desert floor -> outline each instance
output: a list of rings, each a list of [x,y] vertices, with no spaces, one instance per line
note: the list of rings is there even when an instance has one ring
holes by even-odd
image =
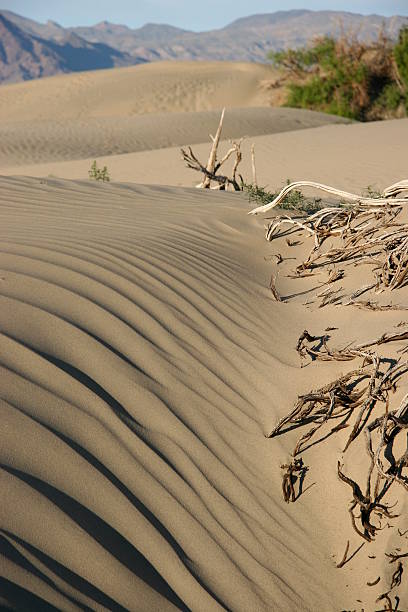
[[[245,64],[163,64],[71,75],[0,88],[0,280],[1,536],[0,605],[14,610],[163,610],[306,611],[377,610],[384,605],[374,600],[387,590],[395,568],[383,554],[399,548],[406,553],[407,496],[393,489],[396,517],[342,569],[337,568],[349,539],[351,553],[364,542],[352,529],[348,508],[352,492],[336,475],[338,458],[363,486],[368,459],[362,439],[343,457],[347,429],[304,453],[309,469],[298,501],[287,505],[282,497],[280,464],[288,462],[299,431],[267,439],[277,420],[290,411],[298,396],[329,382],[352,367],[346,362],[313,362],[301,368],[295,345],[304,328],[317,335],[329,328],[333,345],[367,342],[408,322],[403,310],[371,311],[332,304],[320,308],[316,299],[322,278],[290,279],[290,272],[312,248],[312,239],[296,233],[294,247],[282,238],[269,244],[264,237],[265,216],[248,216],[251,205],[245,195],[193,189],[200,176],[182,165],[179,146],[191,145],[200,158],[206,159],[222,106],[227,108],[222,153],[231,138],[245,137],[242,174],[250,180],[249,146],[254,142],[259,183],[275,190],[288,180],[311,179],[358,192],[371,185],[380,189],[407,177],[408,119],[368,124],[351,123],[318,113],[271,107],[270,68]],[[341,287],[348,294],[367,282],[368,268],[349,264]],[[87,173],[94,158],[109,169],[111,183],[90,181]],[[385,303],[408,306],[408,288],[374,297]],[[408,610],[408,583],[404,579],[397,591],[401,610]],[[273,273],[283,302],[274,301],[268,284]],[[385,347],[384,354],[395,358],[405,342]],[[392,404],[408,390],[401,385]],[[285,260],[279,267],[276,252]]]

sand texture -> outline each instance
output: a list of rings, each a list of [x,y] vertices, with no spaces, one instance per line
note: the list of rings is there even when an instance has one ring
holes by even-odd
[[[6,541],[43,572],[39,576],[10,559],[6,578],[21,584],[29,574],[30,589],[57,607],[75,609],[79,603],[121,606],[128,609],[156,610],[186,606],[192,609],[302,609],[323,598],[328,604],[333,599],[323,584],[312,584],[311,558],[318,562],[321,546],[309,549],[307,533],[311,527],[306,515],[283,538],[282,525],[293,523],[282,504],[275,502],[273,447],[262,435],[271,423],[271,408],[277,376],[286,377],[291,365],[276,346],[276,335],[285,336],[270,320],[269,297],[264,286],[267,270],[262,258],[264,248],[258,222],[244,216],[246,205],[229,196],[147,187],[113,187],[55,182],[46,186],[37,180],[3,179],[1,187],[1,282],[2,406],[5,428],[2,448],[3,486],[9,491],[1,512]],[[292,575],[292,564],[301,565],[303,577]],[[25,438],[24,446],[15,445],[16,436]],[[75,587],[76,575],[85,581]]]
[[[358,193],[370,185],[383,188],[406,176],[406,164],[408,133],[408,119],[347,125],[325,125],[311,129],[305,129],[248,138],[243,144],[243,161],[240,167],[243,177],[250,182],[251,176],[250,145],[255,144],[258,183],[275,192],[288,180],[312,180],[329,183],[341,189],[354,190]],[[182,161],[179,147],[172,148],[139,152],[115,156],[96,157],[100,167],[107,164],[112,181],[156,184],[193,187],[202,180],[198,173],[187,168]],[[89,159],[41,164],[28,164],[0,167],[0,173],[10,175],[24,174],[29,176],[86,179],[94,157]],[[193,150],[202,161],[206,162],[210,148],[209,138],[205,143],[193,146]],[[215,132],[218,122],[218,116],[216,121],[209,121],[208,132]],[[222,142],[220,148],[220,155],[226,152],[230,142]],[[270,109],[283,114],[294,109]],[[225,166],[227,172],[231,167],[232,161]]]
[[[25,165],[81,159],[96,158],[178,146],[183,146],[208,141],[210,132],[216,130],[220,116],[220,110],[207,111],[152,114],[130,117],[121,116],[79,119],[24,121],[0,121],[0,170],[18,165]],[[343,124],[348,122],[341,118],[306,110],[283,108],[251,107],[253,108],[228,108],[223,129],[223,139],[257,136],[316,127],[327,124]]]
[[[4,119],[20,121],[74,119],[115,115],[125,117],[149,113],[213,110],[222,107],[269,106],[269,99],[275,94],[265,87],[272,80],[276,80],[276,72],[271,66],[263,64],[232,62],[179,62],[175,61],[146,64],[118,69],[102,70],[64,75],[4,86],[0,90],[0,121]]]
[[[302,368],[295,346],[304,328],[317,335],[329,329],[333,345],[368,342],[386,332],[406,329],[406,310],[371,311],[331,304],[323,307],[313,298],[327,280],[327,269],[312,278],[293,279],[290,274],[311,249],[313,240],[298,233],[269,244],[264,237],[265,218],[246,215],[251,207],[245,195],[193,189],[200,176],[183,166],[178,147],[192,129],[200,144],[193,147],[201,159],[208,155],[208,132],[214,133],[224,96],[209,106],[211,87],[226,87],[232,66],[208,64],[186,73],[193,91],[202,86],[205,69],[212,75],[200,108],[186,99],[185,109],[201,111],[181,117],[183,90],[171,109],[152,94],[164,79],[176,83],[176,69],[159,65],[127,69],[98,73],[62,77],[2,88],[1,132],[9,135],[10,159],[1,143],[0,190],[0,539],[0,607],[15,610],[110,610],[138,612],[170,610],[261,612],[332,612],[381,609],[375,598],[388,589],[394,569],[383,553],[407,548],[408,494],[392,489],[397,515],[341,569],[337,568],[349,540],[352,554],[363,541],[352,528],[348,509],[352,491],[335,474],[339,457],[357,481],[364,484],[368,457],[361,439],[343,456],[347,428],[305,453],[309,470],[296,503],[284,503],[280,465],[288,461],[299,431],[270,439],[266,437],[279,419],[290,411],[299,395],[326,384],[353,366],[343,362],[313,362]],[[372,183],[380,188],[407,177],[408,120],[368,124],[332,125],[332,118],[290,110],[261,108],[257,98],[255,108],[230,111],[230,128],[252,136],[244,145],[243,174],[250,177],[248,147],[255,141],[259,183],[275,188],[290,179],[312,179],[359,192]],[[150,81],[150,98],[135,112],[124,93],[134,75],[157,71]],[[349,261],[341,288],[344,296],[365,284],[372,269]],[[254,103],[244,85],[261,68],[235,64],[243,88],[236,107]],[[408,288],[389,293],[367,292],[366,298],[408,307]],[[91,159],[107,164],[113,181],[105,184],[87,179]],[[407,341],[383,346],[386,357],[400,358]],[[408,606],[406,574],[396,593],[403,611]],[[391,409],[408,390],[402,383],[391,397]],[[274,301],[269,285],[273,274],[283,302]],[[73,94],[58,116],[65,85]],[[32,127],[25,141],[16,120]],[[51,146],[45,136],[63,135],[67,136]],[[54,151],[53,162],[34,164],[45,157]],[[126,154],[106,154],[122,151],[126,141],[133,150]],[[44,88],[43,109],[36,94]],[[100,107],[93,101],[99,86]],[[89,99],[79,89],[86,82]],[[151,117],[129,117],[146,111]]]
[[[268,440],[264,437],[301,391],[331,379],[340,368],[335,363],[300,369],[294,346],[303,328],[340,327],[338,340],[372,337],[383,324],[390,328],[401,320],[400,312],[372,313],[333,307],[310,312],[301,306],[303,294],[286,304],[273,303],[268,287],[271,247],[263,240],[262,219],[246,217],[248,202],[238,196],[183,189],[5,178],[1,182],[0,323],[1,327],[2,487],[8,493],[3,497],[1,521],[5,555],[3,588],[8,602],[35,602],[37,596],[59,609],[118,609],[141,610],[183,609],[204,610],[335,610],[371,593],[361,577],[379,570],[380,559],[367,568],[367,555],[359,557],[349,571],[334,568],[352,531],[346,509],[349,492],[333,475],[339,440],[310,455],[316,484],[290,508],[281,500],[279,463],[287,456],[292,438]],[[372,554],[391,536],[387,534],[369,548]]]

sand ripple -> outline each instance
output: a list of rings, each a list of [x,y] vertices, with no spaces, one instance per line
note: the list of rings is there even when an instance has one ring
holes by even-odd
[[[282,452],[279,441],[274,447],[263,437],[274,418],[274,405],[281,399],[278,382],[288,376],[294,364],[285,361],[285,322],[269,319],[266,280],[268,270],[259,222],[244,215],[248,203],[231,195],[156,187],[134,187],[9,178],[0,180],[0,251],[1,477],[4,494],[1,511],[2,576],[0,584],[0,601],[16,609],[45,610],[301,610],[335,610],[335,595],[326,585],[326,577],[312,571],[326,545],[309,539],[314,526],[306,510],[295,518],[276,495],[279,485],[276,463]]]
[[[208,141],[210,132],[215,132],[219,121],[220,110],[209,111],[153,114],[130,117],[113,116],[109,117],[90,117],[82,119],[56,119],[0,122],[0,167],[6,168],[11,166],[25,164],[34,164],[101,157],[178,146],[182,146]],[[315,127],[327,124],[348,123],[344,119],[326,114],[300,109],[278,108],[229,108],[224,123],[223,135],[225,139],[257,136]]]

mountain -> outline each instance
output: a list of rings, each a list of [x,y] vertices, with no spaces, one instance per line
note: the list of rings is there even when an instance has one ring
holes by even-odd
[[[388,18],[377,15],[364,16],[359,14],[335,11],[313,11],[304,9],[277,12],[268,14],[254,15],[237,20],[220,29],[206,32],[192,32],[159,24],[148,24],[140,28],[132,30],[123,26],[118,27],[126,28],[126,32],[111,29],[107,35],[108,24],[86,28],[72,28],[75,32],[92,42],[103,42],[128,53],[143,56],[151,62],[152,54],[159,59],[186,59],[246,61],[264,61],[268,51],[305,45],[313,37],[325,35],[339,35],[342,23],[345,30],[356,32],[359,37],[367,40],[375,37],[383,24],[387,35],[395,39],[401,26],[408,22],[408,18],[399,16]]]
[[[47,40],[56,38],[64,32],[64,28],[55,22],[49,20],[46,24],[42,24],[28,18],[19,15],[11,11],[1,9],[0,14],[9,21],[13,23],[28,34],[42,38]]]
[[[76,71],[91,70],[134,64],[138,61],[136,57],[123,53],[118,50],[101,43],[91,43],[83,39],[73,32],[67,31],[60,27],[58,39],[51,38],[47,39],[29,33],[27,27],[23,29],[5,17],[3,11],[0,15],[0,83],[9,83]]]
[[[114,24],[104,21],[93,26],[65,28],[52,21],[42,24],[18,15],[10,11],[0,11],[3,27],[0,39],[4,54],[16,58],[4,64],[0,57],[0,83],[66,72],[135,64],[140,62],[166,60],[219,60],[264,62],[268,51],[303,46],[316,36],[330,35],[337,36],[342,30],[355,33],[360,39],[369,40],[374,38],[383,26],[389,38],[396,39],[400,28],[408,23],[408,17],[396,16],[387,18],[377,15],[367,15],[336,11],[314,11],[303,9],[248,16],[234,21],[223,28],[205,32],[193,32],[163,24],[147,24],[140,28],[132,29],[126,25]],[[16,55],[19,43],[17,38],[23,46]],[[30,53],[26,46],[36,50]],[[19,31],[11,31],[11,25]],[[7,50],[9,44],[14,51]]]
[[[185,30],[168,25],[156,24],[147,24],[140,28],[136,29],[131,29],[124,25],[116,25],[105,21],[90,27],[78,27],[70,29],[90,42],[98,42],[107,44],[129,54],[137,54],[140,47],[148,46],[153,51],[155,47],[166,45],[174,41],[178,40],[186,34],[195,34]]]

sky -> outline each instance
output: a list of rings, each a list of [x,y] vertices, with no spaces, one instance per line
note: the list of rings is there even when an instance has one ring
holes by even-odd
[[[7,9],[40,22],[45,22],[50,19],[65,26],[92,25],[105,20],[115,23],[125,24],[132,28],[139,27],[147,23],[165,23],[191,30],[200,31],[222,27],[238,18],[259,13],[269,13],[281,10],[305,8],[313,10],[341,10],[368,14],[375,13],[387,16],[399,14],[408,16],[408,0],[302,0],[227,0],[207,0],[203,2],[196,0],[0,0],[0,9]]]

